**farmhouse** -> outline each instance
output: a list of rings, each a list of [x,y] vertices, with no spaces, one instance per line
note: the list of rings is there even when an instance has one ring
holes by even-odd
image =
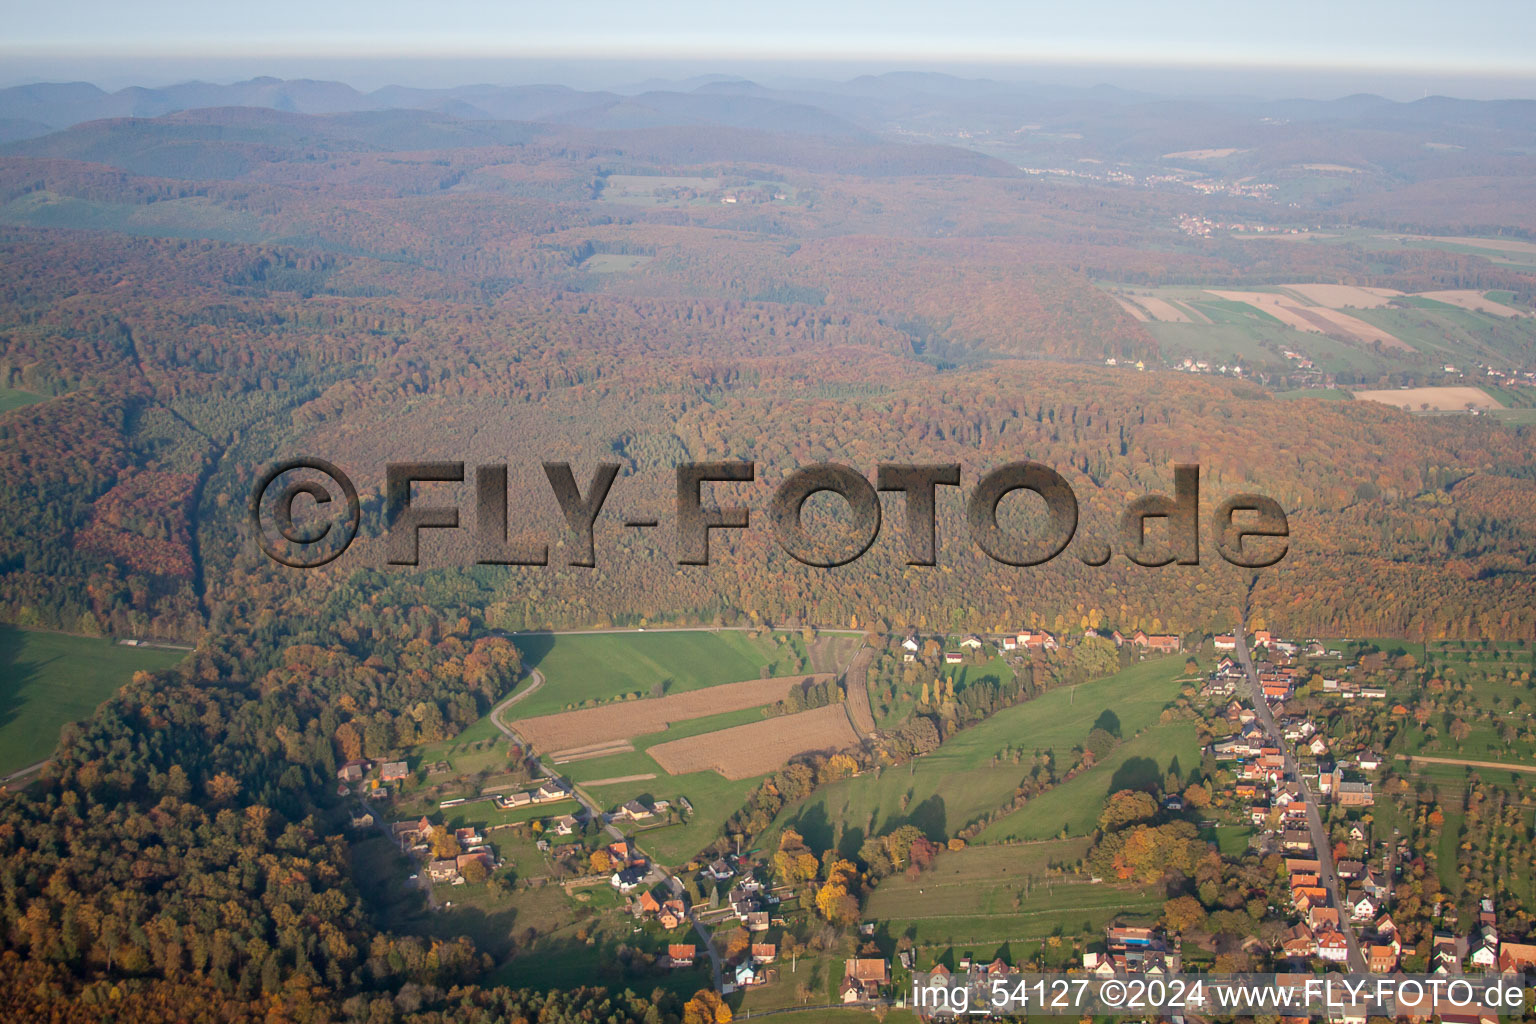
[[[1317,955],[1317,940],[1310,928],[1304,924],[1297,924],[1285,933],[1281,944],[1284,954],[1288,957],[1309,958]]]
[[[372,767],[372,762],[365,759],[354,759],[346,762],[338,768],[337,777],[339,781],[351,783],[359,782]]]
[[[484,848],[459,855],[455,860],[456,872],[461,875],[470,864],[477,862],[485,867],[488,871],[494,867],[494,861],[489,851]]]
[[[1175,635],[1152,635],[1138,629],[1131,637],[1131,643],[1146,650],[1161,653],[1173,653],[1178,651],[1181,646],[1180,638]]]
[[[678,899],[669,899],[662,904],[657,914],[657,919],[663,928],[671,930],[681,926],[687,919],[686,909],[682,901]]]
[[[853,958],[845,961],[844,980],[840,992],[843,1003],[850,1003],[879,998],[882,989],[889,981],[888,963],[882,959],[868,958]]]
[[[533,792],[519,792],[506,795],[499,795],[494,798],[495,806],[504,810],[530,806],[533,802]]]
[[[395,762],[388,762],[383,765],[381,771],[381,780],[385,783],[403,780],[408,774],[408,762],[400,761]]]
[[[1018,646],[1026,650],[1054,650],[1058,648],[1058,641],[1051,633],[1041,630],[1022,630],[1016,636]]]
[[[430,833],[432,826],[430,822],[425,816],[415,821],[397,822],[392,827],[393,836],[403,849],[407,849],[421,841]]]
[[[565,799],[571,795],[572,789],[569,783],[559,778],[552,778],[545,781],[534,794],[532,798],[534,803],[549,802]]]
[[[1236,649],[1236,642],[1235,637],[1228,635],[1222,635],[1214,637],[1214,648],[1218,651],[1231,651]]]
[[[1343,806],[1371,806],[1374,802],[1372,787],[1369,782],[1338,782],[1334,787],[1338,803]]]
[[[655,816],[653,811],[637,799],[631,799],[622,805],[615,816],[637,823],[646,821]]]
[[[692,967],[696,953],[696,947],[691,944],[669,944],[664,960],[665,965],[675,968]]]
[[[428,874],[430,879],[435,882],[448,882],[456,879],[459,875],[458,867],[456,861],[452,859],[439,859],[431,862],[428,866]]]

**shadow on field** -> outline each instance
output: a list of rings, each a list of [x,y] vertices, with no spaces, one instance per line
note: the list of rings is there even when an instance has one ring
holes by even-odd
[[[24,661],[22,656],[26,641],[25,634],[18,630],[0,627],[0,728],[9,723],[14,719],[25,702],[22,695],[36,680],[45,662]]]
[[[551,633],[533,633],[519,635],[512,638],[513,645],[520,651],[524,669],[535,669],[555,646],[556,636]]]
[[[1110,793],[1126,790],[1140,790],[1157,793],[1162,785],[1163,775],[1155,761],[1145,757],[1133,757],[1124,762],[1113,775],[1109,789]]]

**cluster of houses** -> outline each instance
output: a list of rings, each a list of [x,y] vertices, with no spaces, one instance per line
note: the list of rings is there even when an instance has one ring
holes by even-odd
[[[410,774],[407,762],[403,761],[385,762],[381,764],[369,759],[359,758],[349,760],[338,767],[336,774],[338,782],[338,794],[344,796],[349,795],[353,787],[368,783],[368,788],[376,790],[383,786],[400,783]],[[379,772],[376,777],[368,778],[377,767]]]
[[[770,983],[778,980],[779,974],[778,969],[772,965],[777,955],[777,945],[773,943],[752,943],[730,972],[736,988],[743,988]]]
[[[1303,830],[1300,843],[1287,831],[1285,849],[1294,855],[1285,858],[1293,911],[1302,919],[1285,934],[1280,953],[1290,960],[1318,959],[1341,964],[1349,960],[1349,947],[1342,930],[1346,914],[1349,925],[1358,931],[1370,972],[1387,973],[1397,970],[1402,949],[1397,927],[1384,908],[1391,895],[1391,881],[1361,861],[1342,860],[1335,866],[1339,880],[1349,887],[1340,907],[1333,907],[1329,891],[1321,882],[1322,866]]]
[[[453,835],[461,852],[452,858],[432,858],[431,834],[435,826],[425,816],[417,820],[397,822],[391,828],[391,834],[403,852],[426,862],[426,873],[431,882],[457,885],[466,882],[465,873],[472,864],[479,864],[487,873],[498,866],[494,851],[477,829],[470,827],[455,829]]]
[[[1053,634],[1046,630],[1029,628],[1014,632],[984,636],[976,633],[968,634],[958,642],[958,647],[976,651],[990,643],[1003,653],[1042,651],[1056,651],[1063,643]],[[1117,630],[1106,633],[1089,630],[1084,632],[1083,638],[1110,639],[1117,647],[1128,645],[1154,653],[1176,653],[1182,648],[1182,639],[1176,635],[1149,634],[1139,629],[1128,637]],[[904,660],[908,662],[915,661],[923,646],[923,641],[915,631],[909,630],[901,643]],[[942,655],[946,664],[958,664],[963,661],[965,652],[961,650],[948,650]]]
[[[729,904],[732,916],[751,933],[767,932],[772,922],[772,910],[781,901],[760,882],[752,878],[746,878],[733,887],[729,894]]]
[[[1315,764],[1317,794],[1347,807],[1366,807],[1374,804],[1373,784],[1359,773],[1380,770],[1383,756],[1368,749],[1349,759],[1333,760],[1330,755],[1330,745],[1311,718],[1288,703],[1294,694],[1295,675],[1290,666],[1277,667],[1262,663],[1256,666],[1269,708],[1286,742],[1295,744],[1299,755],[1310,759],[1302,772],[1313,781],[1311,765]],[[1256,823],[1268,817],[1270,807],[1264,800],[1264,790],[1277,788],[1285,781],[1284,752],[1272,742],[1253,708],[1232,696],[1243,669],[1229,658],[1222,658],[1202,691],[1207,697],[1228,699],[1223,715],[1234,730],[1233,735],[1212,745],[1212,754],[1220,761],[1234,762],[1239,783],[1235,795],[1252,803]]]
[[[619,840],[608,845],[605,849],[613,869],[609,881],[611,886],[622,894],[630,894],[644,884],[649,874],[651,866],[649,860],[628,840]]]
[[[1463,972],[1469,969],[1513,975],[1529,976],[1536,973],[1536,945],[1501,941],[1492,899],[1482,899],[1480,909],[1477,931],[1469,936],[1459,937],[1447,932],[1437,931],[1434,936],[1431,969],[1440,974]]]
[[[682,899],[665,895],[658,897],[654,891],[646,890],[631,905],[632,912],[638,919],[645,920],[654,919],[665,929],[670,931],[682,926],[688,922],[686,905]]]
[[[496,808],[507,810],[570,799],[574,793],[570,783],[561,778],[552,777],[547,779],[535,790],[499,795],[493,798]]]
[[[1170,948],[1165,934],[1160,929],[1133,926],[1113,925],[1106,929],[1106,952],[1084,952],[1082,965],[1087,972],[1104,977],[1132,974],[1156,976],[1179,972],[1182,967],[1182,958],[1180,953]]]

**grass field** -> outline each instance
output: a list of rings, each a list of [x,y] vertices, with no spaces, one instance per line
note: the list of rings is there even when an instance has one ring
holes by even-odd
[[[1099,681],[1054,691],[1021,705],[1004,709],[978,725],[957,733],[937,750],[906,765],[834,783],[784,811],[762,842],[772,844],[779,829],[793,824],[813,848],[856,849],[867,834],[883,834],[902,824],[915,824],[933,839],[946,838],[987,812],[1010,801],[1026,769],[1006,759],[994,764],[994,757],[1009,747],[1027,752],[1057,748],[1061,760],[1072,747],[1084,741],[1096,721],[1107,712],[1117,717],[1122,734],[1128,738],[1156,722],[1165,705],[1177,694],[1182,658],[1165,658],[1145,662]],[[1093,780],[1106,788],[1116,769],[1107,763],[1073,781]],[[1092,783],[1084,783],[1076,799],[1085,799]],[[1195,762],[1185,757],[1183,767],[1188,770]],[[1132,746],[1132,740],[1117,749],[1117,754]],[[1097,815],[1097,800],[1087,810]]]
[[[1030,800],[1025,806],[993,824],[978,839],[983,842],[1045,839],[1065,831],[1070,835],[1084,835],[1095,827],[1106,796],[1120,789],[1159,781],[1175,763],[1185,772],[1199,764],[1199,747],[1193,723],[1182,721],[1154,727],[1117,747],[1100,764]]]
[[[1457,869],[1457,850],[1465,819],[1464,812],[1447,810],[1444,814],[1445,820],[1436,851],[1436,872],[1442,888],[1445,892],[1454,896],[1460,893],[1463,884]]]
[[[19,389],[0,387],[0,414],[45,400],[43,396]]]
[[[910,936],[918,947],[932,950],[951,946],[990,954],[998,945],[1036,942],[1054,935],[1091,935],[1117,915],[1155,915],[1163,898],[1156,886],[1096,884],[1081,876],[1052,874],[1049,865],[1078,862],[1088,850],[1086,837],[1007,846],[977,846],[941,854],[933,867],[912,881],[901,875],[886,879],[869,897],[869,916],[878,919],[891,937]]]
[[[1273,393],[1273,397],[1277,399],[1312,399],[1344,401],[1352,399],[1350,392],[1344,390],[1332,388],[1308,388]]]
[[[513,638],[529,667],[540,669],[547,682],[539,691],[515,706],[514,717],[527,717],[558,712],[590,702],[608,701],[626,694],[648,695],[659,684],[670,694],[728,682],[759,678],[764,665],[773,665],[770,675],[786,675],[799,671],[806,652],[799,637],[754,638],[739,631],[658,631],[577,635],[527,634]]]
[[[54,751],[62,725],[89,717],[95,708],[129,680],[134,671],[168,668],[184,658],[184,651],[125,646],[103,639],[0,627],[0,738],[0,774],[6,774],[47,758]]]

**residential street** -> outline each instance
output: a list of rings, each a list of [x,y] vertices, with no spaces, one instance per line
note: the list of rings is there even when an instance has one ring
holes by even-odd
[[[1307,814],[1308,826],[1316,856],[1322,866],[1321,883],[1329,892],[1332,905],[1339,909],[1340,929],[1348,944],[1350,971],[1365,974],[1368,966],[1342,901],[1330,843],[1322,822],[1316,797],[1310,790],[1300,773],[1292,752],[1274,718],[1263,691],[1247,646],[1245,628],[1240,622],[1234,630],[1238,659],[1243,668],[1258,719],[1270,737],[1271,743],[1282,751],[1286,776],[1300,787]]]

